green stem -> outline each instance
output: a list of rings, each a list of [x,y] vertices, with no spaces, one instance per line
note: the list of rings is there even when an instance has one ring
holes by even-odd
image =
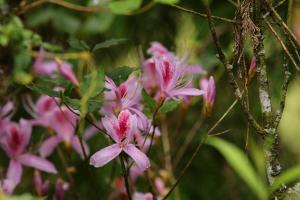
[[[124,154],[122,153],[121,152],[120,156],[119,156],[122,168],[124,180],[127,194],[128,198],[128,200],[132,200],[131,194],[130,187],[128,179],[128,175],[125,164]]]

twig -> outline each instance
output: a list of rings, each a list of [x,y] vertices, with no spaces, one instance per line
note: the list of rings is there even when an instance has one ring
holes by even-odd
[[[184,154],[189,145],[195,136],[197,132],[203,123],[204,119],[201,114],[201,118],[194,124],[192,128],[186,135],[185,139],[183,143],[176,154],[174,162],[174,166],[176,169],[176,167]]]
[[[130,15],[128,16],[141,14],[149,10],[154,7],[157,3],[156,2],[152,0],[151,2],[150,0],[150,2],[146,4],[142,7],[135,11],[131,12],[127,14],[124,15]]]
[[[286,46],[280,37],[272,26],[268,20],[269,19],[264,19],[265,22],[277,40],[278,40],[284,51],[293,64],[297,71],[300,73],[300,69],[298,65],[291,54]]]
[[[21,7],[21,8],[17,13],[17,15],[21,15],[36,7],[40,6],[47,3],[50,3],[62,6],[69,9],[82,12],[94,13],[96,12],[105,11],[105,8],[101,7],[97,7],[91,6],[88,7],[74,4],[67,2],[63,0],[38,0],[26,5]]]
[[[236,99],[238,99],[241,105],[243,111],[251,125],[256,131],[258,133],[264,136],[265,132],[263,129],[257,122],[248,110],[243,100],[242,99],[242,94],[238,85],[236,81],[232,70],[233,66],[228,63],[227,59],[220,46],[215,29],[214,25],[212,21],[211,11],[210,10],[208,6],[207,8],[207,16],[208,22],[212,37],[218,53],[218,57],[221,62],[225,68],[226,72],[228,76],[229,82],[232,87],[233,88]]]
[[[170,180],[171,184],[175,184],[175,181],[172,163],[171,152],[171,147],[169,139],[167,123],[165,120],[165,118],[163,118],[162,125],[162,141],[164,154],[165,162],[165,167],[168,172],[169,172],[170,176]],[[179,191],[175,189],[175,198],[176,200],[180,199],[180,196]]]
[[[229,129],[216,133],[207,135],[210,137],[222,135],[231,131],[231,129]]]
[[[166,200],[171,194],[172,192],[176,187],[185,174],[187,170],[190,166],[197,155],[203,144],[206,141],[207,137],[207,132],[200,141],[192,155],[188,162],[185,166],[183,170],[181,172],[179,176],[168,192],[164,197],[162,200]]]
[[[178,184],[179,182],[180,181],[195,158],[199,151],[201,146],[202,146],[203,142],[205,142],[206,139],[215,129],[228,114],[233,108],[236,104],[238,100],[235,100],[233,103],[213,126],[207,131],[198,144],[196,148],[188,162],[185,166],[183,170],[181,172],[179,176],[169,191],[163,199],[164,200],[168,198],[168,197]]]
[[[271,11],[272,11],[273,15],[278,21],[282,28],[286,30],[293,39],[297,44],[299,47],[300,45],[300,43],[294,34],[290,29],[286,23],[285,23],[277,12],[272,6],[268,0],[264,0],[264,1]]]
[[[207,14],[197,12],[193,10],[188,9],[175,4],[168,4],[168,6],[170,6],[185,12],[193,14],[199,16],[206,18],[207,16]],[[236,21],[231,19],[229,19],[222,17],[215,16],[211,16],[212,19],[213,17],[213,19],[222,21],[232,23],[236,23]]]
[[[280,121],[282,117],[283,112],[285,107],[285,103],[287,91],[291,78],[291,74],[289,70],[288,63],[286,62],[285,61],[283,65],[284,73],[284,81],[281,90],[281,96],[279,109],[277,110],[274,121],[274,125],[275,129],[277,129]]]

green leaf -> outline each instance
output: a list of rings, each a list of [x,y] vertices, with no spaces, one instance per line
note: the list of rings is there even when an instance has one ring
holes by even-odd
[[[69,38],[68,42],[71,47],[77,50],[85,50],[89,51],[90,49],[90,48],[85,41],[76,39],[77,38],[70,37],[72,38]]]
[[[164,4],[174,4],[179,2],[179,0],[154,0],[157,2]]]
[[[273,192],[280,188],[283,184],[287,184],[297,180],[300,178],[300,165],[293,167],[287,170],[282,173],[276,178],[271,186],[270,191]]]
[[[180,104],[181,103],[180,101],[176,101],[172,100],[173,101],[168,101],[164,103],[160,109],[161,112],[165,113],[170,112],[177,108]]]
[[[111,72],[107,72],[106,75],[112,79],[117,85],[119,85],[123,82],[126,81],[131,73],[137,69],[131,67],[125,66],[123,67],[114,68]]]
[[[60,96],[59,92],[55,91],[54,91],[51,89],[47,87],[44,86],[30,85],[25,86],[35,92],[39,93],[40,94],[47,95],[53,97],[60,97]]]
[[[142,92],[142,94],[143,98],[146,105],[146,107],[147,107],[149,108],[151,112],[155,112],[154,111],[156,108],[156,101],[150,96],[148,94],[144,89]]]
[[[126,14],[137,9],[141,6],[142,2],[142,0],[114,0],[109,3],[109,7],[111,11],[112,12],[116,14]]]
[[[267,199],[268,194],[265,185],[255,171],[252,166],[247,157],[242,151],[232,144],[225,141],[226,140],[219,139],[215,137],[212,137],[207,139],[207,144],[211,145],[215,148],[224,156],[227,161],[241,178],[242,178],[257,196],[261,199]]]
[[[93,49],[92,51],[94,52],[95,51],[99,49],[105,48],[109,48],[108,47],[121,44],[128,40],[128,39],[123,38],[119,38],[117,39],[113,39],[107,40],[101,43],[96,44]]]

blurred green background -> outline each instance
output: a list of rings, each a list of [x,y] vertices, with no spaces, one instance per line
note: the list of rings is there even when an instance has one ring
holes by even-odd
[[[41,40],[46,50],[54,52],[71,52],[77,50],[69,46],[70,39],[82,40],[90,46],[114,38],[127,38],[127,42],[105,49],[101,49],[95,52],[95,59],[98,67],[103,67],[107,70],[121,66],[128,66],[139,67],[140,49],[147,58],[146,50],[152,41],[158,41],[182,57],[187,57],[190,64],[200,64],[217,80],[217,96],[212,116],[204,122],[192,143],[174,171],[176,178],[188,160],[200,138],[223,114],[234,101],[234,97],[223,68],[216,57],[216,51],[211,38],[206,19],[202,17],[185,12],[167,4],[157,3],[149,9],[141,13],[134,14],[140,8],[134,9],[133,15],[118,14],[109,10],[96,13],[80,12],[57,5],[48,3],[38,6],[17,17],[9,12],[26,1],[1,0],[1,6],[2,11],[0,35],[1,53],[1,68],[6,74],[1,81],[0,97],[11,96],[28,92],[22,85],[31,81],[31,75],[32,57],[28,54],[30,48],[37,50]],[[249,200],[257,198],[221,155],[210,146],[204,145],[199,154],[178,186],[182,199],[240,199]],[[293,75],[292,83],[289,88],[286,107],[280,126],[281,147],[280,152],[280,158],[283,168],[288,168],[299,163],[300,155],[300,79]],[[220,136],[246,152],[260,176],[264,177],[264,169],[262,162],[261,140],[250,127],[248,141],[249,145],[246,150],[247,121],[237,104],[213,133],[231,129],[228,133]],[[185,115],[183,106],[178,109],[167,114],[167,125],[171,144],[172,158],[176,159],[176,153],[188,131],[200,117],[202,110],[202,100],[194,98]],[[267,31],[265,39],[267,62],[272,94],[272,99],[275,103],[274,110],[278,107],[283,74],[282,68],[283,53],[277,41],[271,33]],[[88,182],[85,164],[78,157],[74,156],[70,160],[80,173],[75,173],[76,183],[76,189],[80,195],[81,199],[96,199]],[[223,50],[231,59],[233,43],[233,29],[232,24],[215,20],[215,24]],[[110,175],[114,164],[112,163],[103,168],[92,169],[96,175],[94,178],[102,197],[106,197],[113,189],[110,184]],[[214,15],[233,19],[235,10],[234,1],[227,1],[213,0],[210,5]],[[256,79],[249,86],[250,109],[259,122],[261,117]],[[292,16],[292,27],[300,40],[300,1],[295,1]],[[68,2],[84,6],[96,6],[107,7],[111,1],[105,0],[72,0]],[[183,0],[177,3],[185,8],[204,13],[202,2],[194,0]],[[27,192],[31,185],[32,170],[26,169],[22,184],[16,189],[18,194]],[[99,144],[103,144],[103,136],[98,136],[90,142],[91,152],[95,152],[98,148]],[[252,55],[251,47],[248,42],[245,48],[246,57],[249,66]],[[283,17],[286,17],[287,2],[278,8]],[[1,150],[1,162],[5,167],[7,163],[5,155]],[[21,116],[27,118],[21,107],[19,113],[15,116],[16,120]],[[59,166],[61,165],[54,155],[51,159]],[[158,158],[160,152],[153,150],[153,156]],[[181,124],[182,128],[177,132],[175,124]],[[139,7],[149,4],[149,1],[143,1]],[[67,199],[75,199],[71,193]],[[73,59],[73,63],[76,69],[77,61]],[[164,163],[158,163],[160,167],[164,168]],[[117,169],[117,174],[121,175],[121,170]],[[140,187],[145,188],[142,181]],[[29,192],[33,192],[32,186]]]

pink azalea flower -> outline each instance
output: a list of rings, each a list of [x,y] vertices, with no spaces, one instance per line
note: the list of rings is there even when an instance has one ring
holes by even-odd
[[[118,115],[121,110],[128,110],[132,113],[137,115],[138,125],[141,130],[148,130],[150,123],[146,116],[141,112],[141,101],[142,97],[141,96],[142,86],[136,78],[132,77],[123,83],[118,86],[115,84],[113,80],[106,76],[105,88],[110,91],[107,91],[104,93],[105,99],[108,100],[108,103],[104,104],[101,110],[101,114],[105,115],[109,115],[116,114]]]
[[[171,99],[181,99],[187,96],[198,96],[203,94],[203,91],[189,86],[191,81],[186,81],[187,77],[185,76],[194,73],[203,74],[207,73],[198,66],[187,66],[178,59],[174,54],[170,52],[164,47],[160,43],[154,42],[148,50],[148,53],[152,55],[152,57],[145,61],[143,65],[143,83],[146,90],[149,94],[155,96],[156,100],[167,99]]]
[[[155,64],[158,77],[159,86],[161,98],[179,98],[185,96],[198,96],[203,94],[204,92],[201,90],[195,88],[187,87],[189,83],[184,81],[185,75],[185,71],[183,67],[179,61],[174,57],[169,55],[165,55],[159,58],[154,58],[155,60]]]
[[[153,56],[162,56],[168,54],[172,54],[172,53],[168,51],[169,50],[160,43],[158,42],[152,42],[150,47],[147,51],[147,53]]]
[[[53,60],[47,61],[43,61],[44,51],[43,47],[42,49],[41,47],[38,55],[35,60],[33,67],[34,72],[38,74],[53,75],[53,74],[58,72],[67,80],[71,81],[73,84],[78,85],[79,85],[79,83],[72,69],[71,64],[70,64],[66,62],[61,62]]]
[[[20,183],[21,179],[23,165],[26,166],[31,167],[50,173],[57,173],[56,169],[52,163],[42,158],[26,152],[26,148],[30,140],[32,128],[30,122],[25,120],[21,120],[19,124],[12,122],[5,127],[4,135],[5,136],[1,137],[0,144],[2,148],[10,159],[9,167],[8,168],[6,180],[2,183],[5,189],[10,194],[16,186]]]
[[[102,167],[116,157],[122,152],[124,152],[130,156],[134,160],[136,164],[140,169],[144,170],[150,167],[150,162],[147,156],[141,151],[132,144],[130,143],[132,142],[134,133],[137,131],[137,119],[135,114],[132,114],[127,110],[121,112],[117,118],[113,115],[109,117],[104,117],[102,121],[103,125],[108,133],[116,143],[104,148],[97,152],[92,156],[89,163],[95,167]]]
[[[203,79],[200,81],[200,85],[203,91],[205,91],[204,97],[205,105],[205,110],[207,114],[210,114],[212,109],[212,107],[214,103],[216,94],[216,90],[214,78],[211,75],[209,79]]]
[[[65,106],[60,107],[56,106],[56,108],[53,108],[50,112],[45,114],[45,123],[50,127],[56,132],[56,136],[51,136],[44,141],[41,146],[39,152],[42,157],[46,157],[52,154],[54,150],[59,143],[64,142],[67,147],[71,147],[84,159],[84,154],[82,150],[80,142],[79,137],[75,135],[75,130],[77,122],[78,117]],[[86,154],[89,154],[89,148],[85,141],[83,141],[84,151],[85,149]]]

